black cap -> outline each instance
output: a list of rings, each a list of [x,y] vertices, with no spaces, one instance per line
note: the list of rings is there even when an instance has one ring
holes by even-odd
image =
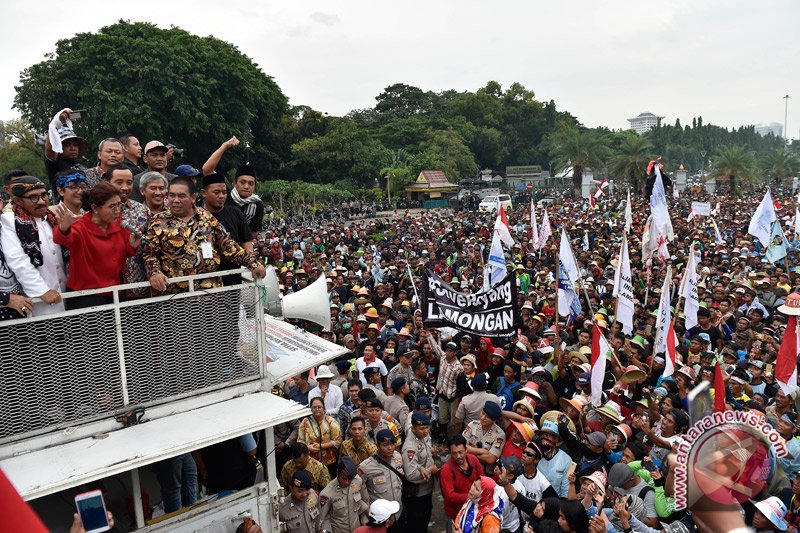
[[[390,442],[392,443],[396,443],[396,439],[394,435],[391,430],[387,429],[382,429],[377,432],[375,439],[375,442],[379,444],[382,443],[386,443]]]
[[[292,486],[303,489],[312,489],[312,479],[309,473],[303,470],[295,472],[292,478]]]
[[[371,398],[364,401],[364,408],[378,408],[383,409],[383,406],[381,401],[376,398]]]
[[[350,478],[354,478],[357,474],[357,466],[353,460],[353,459],[348,456],[344,456],[339,460],[338,470],[341,472],[345,472]]]
[[[391,388],[396,390],[400,388],[406,384],[407,382],[406,378],[404,376],[400,376],[396,378],[391,382]]]

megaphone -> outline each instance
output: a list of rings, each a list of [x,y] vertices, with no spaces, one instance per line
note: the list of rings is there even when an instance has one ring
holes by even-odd
[[[273,266],[268,266],[265,279],[267,290],[267,299],[265,306],[267,313],[275,317],[292,318],[307,320],[320,325],[329,330],[331,329],[331,321],[330,308],[326,278],[323,273],[316,281],[302,290],[285,296],[281,298],[277,273]]]

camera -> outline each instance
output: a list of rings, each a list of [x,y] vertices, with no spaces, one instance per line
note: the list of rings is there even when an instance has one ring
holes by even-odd
[[[172,144],[167,144],[166,147],[168,149],[172,149],[174,156],[182,158],[184,155],[185,149],[183,148],[179,148]]]

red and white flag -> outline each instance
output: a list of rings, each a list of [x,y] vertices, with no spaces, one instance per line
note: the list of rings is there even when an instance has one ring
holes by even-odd
[[[604,195],[604,189],[608,187],[608,182],[606,178],[603,178],[603,179],[598,185],[593,195],[595,199],[596,199]]]
[[[500,204],[499,207],[498,216],[494,228],[503,244],[505,244],[507,248],[511,248],[515,242],[512,236],[511,236],[509,223],[502,204]]]
[[[797,330],[797,315],[789,315],[784,336],[777,357],[774,372],[774,376],[784,393],[788,395],[798,389],[797,378],[797,359],[800,352],[799,338]]]
[[[606,357],[609,352],[613,350],[598,325],[595,322],[593,326],[592,341],[591,374],[590,383],[590,400],[594,406],[600,406],[602,401],[603,383],[606,371]]]

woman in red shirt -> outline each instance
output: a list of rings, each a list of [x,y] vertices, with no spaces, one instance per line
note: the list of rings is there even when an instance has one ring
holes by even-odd
[[[82,216],[77,216],[61,205],[57,206],[56,219],[59,224],[54,231],[53,238],[54,242],[68,248],[70,252],[69,271],[67,286],[67,291],[76,291],[101,288],[122,284],[122,275],[126,258],[135,255],[141,239],[119,225],[121,202],[117,189],[109,183],[103,182],[83,194],[83,209],[88,212]],[[66,309],[76,309],[112,303],[112,296],[99,294],[65,299]]]

